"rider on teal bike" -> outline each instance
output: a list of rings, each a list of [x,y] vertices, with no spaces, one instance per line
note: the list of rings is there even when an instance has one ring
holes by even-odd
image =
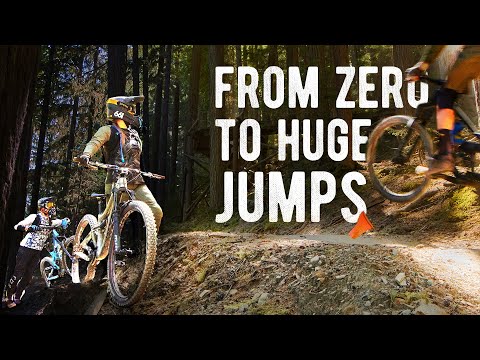
[[[36,214],[32,214],[14,226],[14,229],[20,231],[27,233],[21,242],[20,247],[16,256],[16,265],[12,276],[7,284],[6,295],[7,300],[5,305],[10,309],[21,303],[21,300],[27,287],[32,279],[33,273],[37,267],[43,249],[46,244],[47,240],[52,229],[42,229],[41,226],[61,226],[65,229],[69,223],[69,218],[59,219],[54,219],[56,216],[56,205],[53,197],[46,197],[38,200],[38,206],[39,212]]]
[[[441,173],[454,170],[454,159],[452,153],[452,131],[455,125],[455,114],[453,109],[453,105],[458,95],[467,92],[469,81],[470,81],[480,76],[480,45],[465,45],[459,54],[455,63],[449,72],[447,82],[439,91],[437,95],[437,129],[440,135],[439,140],[439,148],[437,153],[429,165],[429,169],[424,175]],[[406,81],[418,81],[420,77],[438,57],[446,45],[431,45],[426,48],[419,62],[415,65],[407,70]]]

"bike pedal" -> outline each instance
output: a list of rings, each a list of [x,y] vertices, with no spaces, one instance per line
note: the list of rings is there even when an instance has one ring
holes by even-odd
[[[420,165],[415,168],[415,172],[417,175],[421,175],[425,173],[429,170],[429,168],[424,166],[423,166]]]
[[[122,255],[128,256],[132,256],[134,252],[133,250],[129,249],[122,249],[120,250],[115,252],[116,256],[117,255],[123,256]]]

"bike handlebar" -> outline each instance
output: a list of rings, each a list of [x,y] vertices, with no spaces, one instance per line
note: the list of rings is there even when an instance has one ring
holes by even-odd
[[[61,224],[60,224],[56,226],[52,226],[40,225],[39,226],[40,229],[51,230],[55,229],[61,226]]]
[[[93,170],[97,170],[99,168],[103,168],[109,170],[117,170],[115,171],[125,170],[129,172],[139,173],[143,176],[159,180],[161,180],[165,179],[165,176],[148,172],[144,172],[139,170],[126,167],[120,167],[116,165],[106,164],[95,161],[90,161],[87,165],[88,168]],[[80,161],[78,157],[74,157],[72,162],[79,163],[80,163]]]
[[[443,86],[446,82],[446,80],[437,79],[431,78],[425,75],[420,75],[422,76],[419,76],[420,81],[429,82],[438,85]]]

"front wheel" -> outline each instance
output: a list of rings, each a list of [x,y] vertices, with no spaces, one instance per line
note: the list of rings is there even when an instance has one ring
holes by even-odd
[[[98,223],[96,217],[88,213],[87,215],[83,216],[77,227],[72,246],[71,247],[74,260],[71,264],[71,272],[70,274],[74,283],[85,283],[94,279],[95,273],[95,250],[97,246],[97,231]]]
[[[115,240],[110,241],[110,246],[108,260],[108,268],[109,290],[112,302],[119,306],[128,306],[132,305],[140,300],[146,291],[154,268],[156,255],[157,237],[157,231],[154,217],[152,211],[144,202],[133,200],[126,204],[120,216],[119,229],[120,233],[121,249],[119,253],[115,253]]]
[[[411,117],[398,115],[386,118],[377,125],[370,136],[367,151],[367,157],[368,169],[371,180],[376,189],[387,199],[396,202],[408,202],[420,198],[426,191],[430,182],[430,176],[415,173],[418,166],[428,167],[428,157],[432,157],[433,147],[431,138],[427,131]]]
[[[40,265],[40,271],[41,275],[45,282],[46,288],[50,288],[54,279],[58,278],[58,274],[54,275],[56,267],[51,257],[45,257],[41,260]]]

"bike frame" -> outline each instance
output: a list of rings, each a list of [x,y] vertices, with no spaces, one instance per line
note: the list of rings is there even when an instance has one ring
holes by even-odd
[[[90,240],[93,240],[97,248],[96,253],[96,259],[99,261],[103,260],[108,254],[111,239],[114,239],[115,250],[119,251],[121,247],[120,240],[119,221],[122,205],[121,199],[123,194],[128,194],[128,200],[124,204],[131,200],[135,200],[134,192],[128,189],[126,176],[129,172],[125,170],[121,170],[119,176],[112,189],[112,193],[109,198],[105,210],[97,215],[98,222],[99,226],[89,233],[97,239],[92,239],[89,235],[79,244],[84,248]],[[110,231],[113,231],[113,236],[110,236]]]
[[[128,168],[96,162],[91,162],[86,166],[95,170],[99,167],[109,170],[116,171],[119,175],[112,188],[112,192],[107,202],[105,210],[97,215],[98,226],[90,231],[90,232],[80,244],[84,250],[91,239],[96,245],[96,255],[95,259],[97,264],[108,256],[112,236],[114,240],[115,251],[121,251],[119,223],[122,206],[128,203],[128,201],[135,200],[134,192],[128,189],[128,184],[127,177],[128,173],[132,171],[144,176],[157,179],[165,179],[164,175],[159,175]],[[124,193],[128,196],[128,200],[124,202],[121,201]],[[74,158],[74,162],[78,162],[78,158]]]
[[[50,257],[52,261],[53,268],[58,271],[62,269],[58,264],[61,258],[61,254],[56,244],[58,244],[60,248],[70,259],[72,261],[74,260],[73,256],[68,252],[64,244],[67,237],[63,235],[59,235],[55,228],[50,226],[40,226],[46,229],[53,228],[52,234],[53,246],[53,250],[49,252]],[[52,277],[48,276],[49,281],[57,279],[59,276],[57,275]]]

